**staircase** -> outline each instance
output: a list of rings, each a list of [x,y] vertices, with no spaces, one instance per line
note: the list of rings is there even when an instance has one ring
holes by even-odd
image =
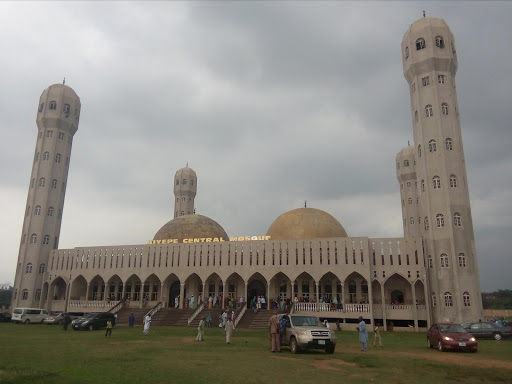
[[[116,325],[124,326],[128,326],[129,322],[129,317],[132,312],[135,318],[135,325],[140,326],[143,324],[143,319],[145,315],[150,309],[144,308],[122,308],[116,313],[117,317],[116,321]]]
[[[255,313],[251,310],[247,310],[244,315],[242,319],[238,322],[237,328],[263,329],[269,328],[268,327],[269,318],[273,315],[273,311],[265,310],[261,310]]]
[[[157,326],[188,326],[188,319],[193,313],[196,309],[162,308],[152,317],[151,324]]]

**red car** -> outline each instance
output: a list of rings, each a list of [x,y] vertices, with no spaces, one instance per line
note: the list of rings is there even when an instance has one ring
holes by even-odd
[[[464,351],[477,352],[478,347],[477,340],[459,324],[443,323],[439,323],[431,326],[427,333],[427,347],[432,348],[437,347],[439,351],[458,350]]]

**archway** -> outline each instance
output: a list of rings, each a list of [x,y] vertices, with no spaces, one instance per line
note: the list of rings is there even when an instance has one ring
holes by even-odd
[[[180,281],[178,280],[173,282],[170,286],[169,291],[169,300],[168,304],[170,308],[178,308],[179,306],[180,285]]]

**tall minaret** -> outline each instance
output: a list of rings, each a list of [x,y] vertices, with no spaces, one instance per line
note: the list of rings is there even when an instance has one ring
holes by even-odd
[[[401,198],[404,234],[405,237],[422,237],[421,225],[420,206],[418,192],[418,184],[416,174],[416,165],[415,150],[413,146],[407,146],[397,154],[396,161],[397,177],[399,181]]]
[[[41,300],[41,285],[48,266],[48,260],[50,251],[58,246],[72,145],[73,137],[78,128],[81,104],[79,98],[71,88],[63,84],[54,84],[47,88],[41,95],[36,119],[38,130],[33,166],[30,181],[25,213],[12,299],[11,307],[39,307]]]
[[[180,216],[194,214],[194,201],[197,190],[197,177],[195,171],[187,166],[186,167],[178,170],[175,175],[174,182],[175,207],[174,212],[174,216],[175,218]]]
[[[453,34],[443,19],[423,17],[411,25],[403,38],[402,47],[404,74],[409,84],[416,164],[415,168],[418,185],[419,208],[426,261],[432,321],[473,321],[482,317],[483,312],[473,228],[455,82],[455,76],[458,66]]]

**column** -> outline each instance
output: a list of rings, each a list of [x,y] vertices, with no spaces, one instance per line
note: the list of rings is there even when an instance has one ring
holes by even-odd
[[[159,299],[158,301],[162,302],[162,307],[167,307],[168,300],[167,299],[167,294],[164,295],[164,282],[161,282],[161,286],[159,294]]]
[[[184,309],[185,305],[184,307],[185,300],[184,295],[185,288],[184,290],[185,284],[180,282],[180,292],[179,307],[180,309]]]
[[[295,298],[295,281],[291,281],[291,302],[292,304],[296,301],[294,300]]]
[[[202,299],[203,301],[207,300],[209,296],[206,296],[207,292],[206,291],[206,285],[207,285],[206,281],[204,282],[203,282]]]
[[[223,297],[222,301],[223,301],[221,305],[222,305],[221,308],[224,308],[225,307],[226,295],[227,291],[226,293],[226,287],[227,283],[225,282],[223,282]]]
[[[320,305],[320,299],[319,284],[320,283],[315,281],[316,289],[316,309],[318,312],[320,308],[319,303]]]
[[[271,305],[269,304],[270,298],[270,283],[267,283],[267,299],[266,297],[267,305],[267,310],[270,310]],[[276,299],[277,301],[277,298]]]
[[[85,302],[86,307],[88,307],[89,297],[89,293],[90,283],[87,283],[86,293],[85,300],[86,304]]]
[[[381,300],[382,304],[383,322],[383,327],[384,331],[387,331],[387,310],[385,302],[384,287],[384,285],[381,285]]]
[[[411,283],[412,292],[412,296],[413,302],[412,300],[413,314],[414,324],[415,332],[418,332],[418,317],[417,308],[416,301],[417,303],[414,285],[414,283]]]
[[[244,294],[246,305],[245,305],[247,308],[247,303],[249,303],[248,294],[248,281],[244,281],[245,287],[245,291],[244,289],[245,294]],[[269,304],[267,301],[267,308]]]
[[[67,312],[68,310],[69,301],[70,291],[71,282],[70,281],[67,285],[66,283],[66,290],[65,303],[64,312]]]

